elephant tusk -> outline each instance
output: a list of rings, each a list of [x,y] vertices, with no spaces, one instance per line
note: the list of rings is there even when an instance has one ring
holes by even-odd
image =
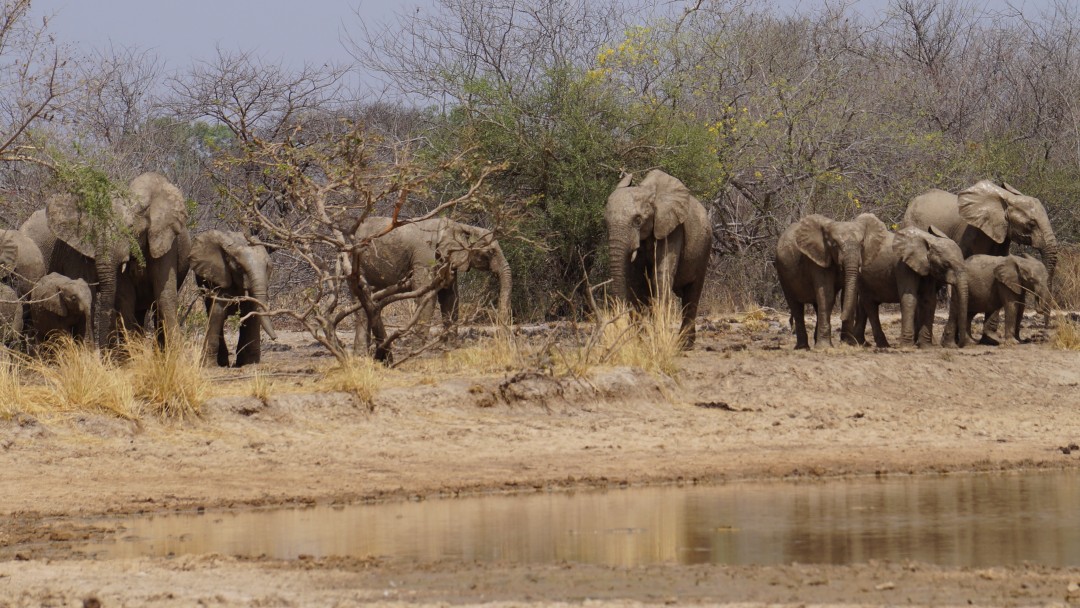
[[[630,260],[631,263],[635,262],[638,252],[637,248],[631,253]]]

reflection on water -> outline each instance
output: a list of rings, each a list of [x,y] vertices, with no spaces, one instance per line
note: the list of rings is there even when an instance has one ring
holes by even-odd
[[[1025,561],[1058,566],[1080,566],[1080,473],[1063,472],[800,483],[733,484],[716,487],[675,487],[520,496],[500,496],[375,505],[161,516],[125,520],[115,540],[80,548],[101,557],[211,553],[286,558],[308,555],[390,556],[426,560],[449,558],[526,563],[583,562],[625,566],[661,562],[689,564],[709,562],[730,564],[857,563],[873,559],[916,560],[951,566],[984,566],[1016,564]]]

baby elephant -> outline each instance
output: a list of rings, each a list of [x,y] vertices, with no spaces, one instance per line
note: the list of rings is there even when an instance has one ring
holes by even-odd
[[[66,333],[72,335],[76,340],[87,341],[91,335],[92,296],[88,285],[84,279],[73,279],[58,273],[50,273],[41,278],[31,289],[29,306],[32,325],[38,342],[44,342],[54,333]]]
[[[1004,307],[1004,326],[1001,331],[1002,342],[1013,343],[1020,341],[1019,330],[1025,304],[1025,295],[1029,292],[1033,294],[1035,307],[1041,314],[1049,316],[1051,299],[1048,272],[1043,263],[1028,255],[1020,256],[1010,255],[1006,256],[974,255],[965,261],[969,278],[969,307],[966,325],[962,329],[970,333],[971,320],[977,312],[985,313],[985,318]],[[984,332],[980,342],[984,344],[997,344]]]

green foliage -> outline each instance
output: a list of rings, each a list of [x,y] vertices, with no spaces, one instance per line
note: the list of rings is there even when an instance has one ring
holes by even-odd
[[[97,251],[104,251],[118,241],[126,241],[132,258],[140,265],[145,265],[145,260],[140,247],[131,230],[118,215],[114,206],[114,199],[124,197],[129,194],[126,187],[113,181],[102,171],[90,165],[65,162],[60,162],[55,165],[55,179],[58,187],[74,197],[78,209],[90,218],[84,238],[88,243],[92,243]]]

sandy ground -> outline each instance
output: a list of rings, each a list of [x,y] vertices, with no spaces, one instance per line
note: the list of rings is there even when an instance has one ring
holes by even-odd
[[[215,555],[107,560],[88,559],[70,551],[77,542],[111,534],[86,519],[115,514],[445,498],[471,493],[633,486],[670,482],[716,483],[750,479],[909,474],[1039,468],[1080,468],[1080,450],[1061,450],[1080,441],[1080,353],[1053,350],[1036,329],[1034,342],[1013,347],[913,350],[842,348],[796,353],[779,314],[766,322],[701,321],[696,348],[681,358],[677,379],[660,378],[630,368],[596,369],[585,379],[509,371],[495,374],[402,374],[368,406],[344,393],[315,393],[289,384],[329,363],[309,337],[291,332],[261,367],[280,389],[265,400],[242,394],[212,399],[202,419],[185,424],[133,423],[93,416],[48,422],[25,417],[0,424],[0,606],[193,606],[330,606],[377,602],[389,604],[488,603],[640,603],[1021,605],[1080,602],[1080,570],[1029,566],[987,569],[945,568],[918,563],[755,567],[669,565],[628,568],[560,564],[547,566],[337,558],[284,561]],[[216,383],[241,382],[251,370],[211,371]]]

